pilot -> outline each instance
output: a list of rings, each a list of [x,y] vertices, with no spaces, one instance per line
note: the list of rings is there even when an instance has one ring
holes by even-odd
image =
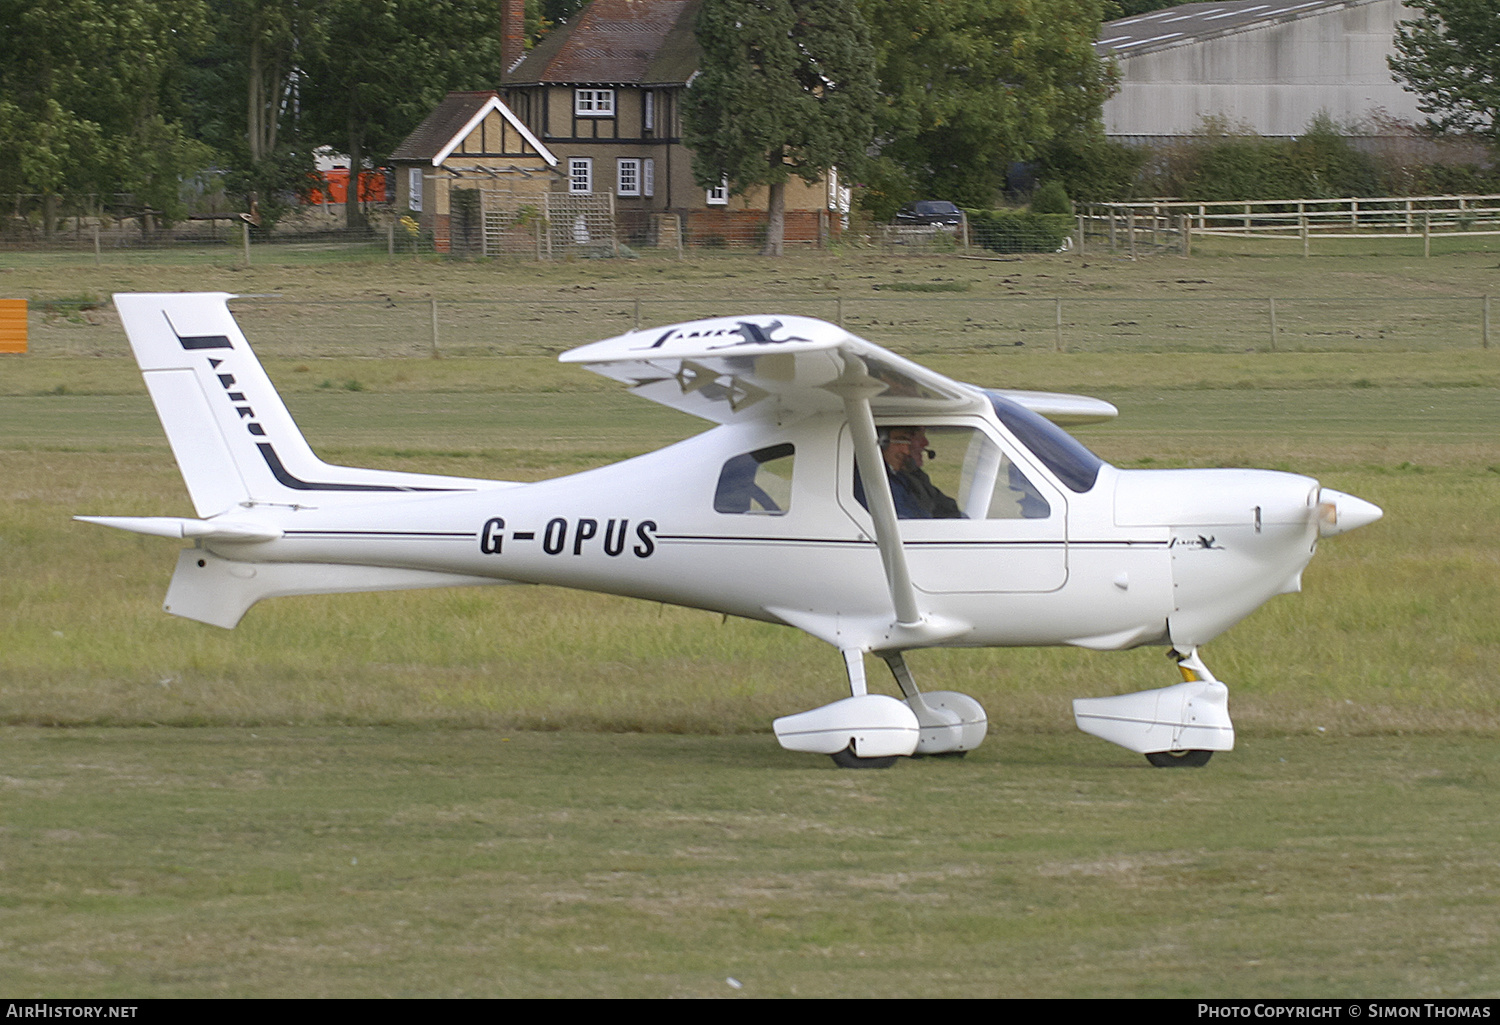
[[[922,467],[927,458],[934,458],[925,429],[919,426],[880,428],[878,439],[897,516],[902,519],[964,518],[957,503],[934,485]],[[862,479],[856,474],[853,496],[867,508]]]

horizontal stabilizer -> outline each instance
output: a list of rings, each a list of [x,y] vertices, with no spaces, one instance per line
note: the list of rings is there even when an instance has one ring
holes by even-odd
[[[259,542],[275,540],[283,535],[282,529],[254,524],[201,520],[172,517],[110,517],[74,516],[74,520],[106,526],[141,534],[168,538],[234,542]]]
[[[512,581],[431,571],[371,566],[294,563],[252,563],[228,560],[197,548],[182,550],[163,607],[169,613],[224,628],[234,628],[249,608],[262,599],[284,596],[503,584]]]

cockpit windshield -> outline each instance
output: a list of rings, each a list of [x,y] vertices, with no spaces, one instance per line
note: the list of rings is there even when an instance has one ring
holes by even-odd
[[[1016,436],[1017,440],[1047,466],[1065,486],[1076,493],[1082,494],[1092,489],[1103,461],[1069,434],[1044,417],[997,392],[984,391],[1001,422]]]

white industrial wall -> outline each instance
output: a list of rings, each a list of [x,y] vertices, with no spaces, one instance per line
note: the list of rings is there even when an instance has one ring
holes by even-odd
[[[1342,9],[1248,28],[1221,37],[1189,42],[1119,60],[1121,90],[1103,107],[1107,135],[1135,139],[1192,134],[1207,113],[1245,124],[1263,136],[1296,136],[1319,111],[1326,111],[1340,122],[1363,120],[1376,110],[1420,124],[1427,117],[1416,108],[1416,97],[1394,81],[1387,65],[1396,23],[1415,16],[1396,0],[1355,0]]]

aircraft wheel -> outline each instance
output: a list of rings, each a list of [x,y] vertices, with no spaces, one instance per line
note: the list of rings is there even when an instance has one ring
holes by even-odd
[[[1181,752],[1174,752],[1166,751],[1149,753],[1145,756],[1152,766],[1160,768],[1179,767],[1188,767],[1195,768],[1204,766],[1208,763],[1213,754],[1212,750],[1189,750]]]
[[[863,758],[858,756],[854,753],[854,747],[852,743],[849,747],[830,756],[838,767],[848,769],[882,769],[892,767],[900,756],[894,756]]]

